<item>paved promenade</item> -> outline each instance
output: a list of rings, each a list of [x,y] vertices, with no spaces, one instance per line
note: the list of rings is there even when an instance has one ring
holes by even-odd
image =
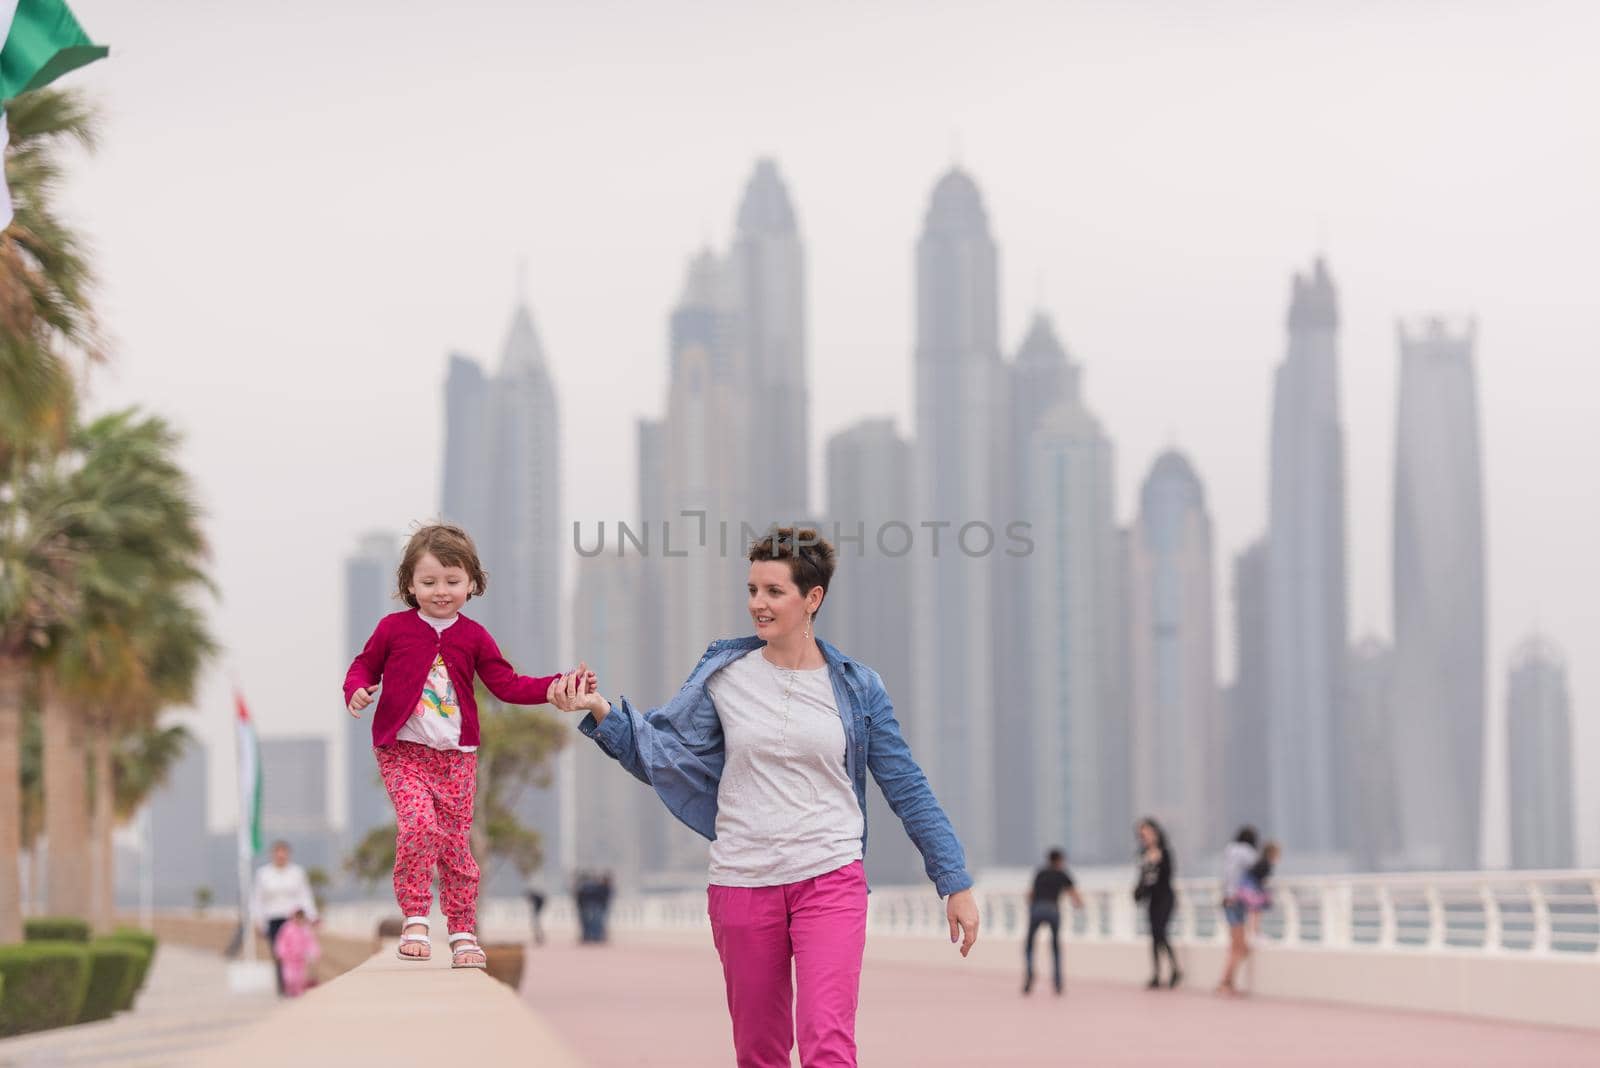
[[[121,1068],[173,1065],[201,1049],[219,1044],[245,1026],[278,1008],[276,994],[236,995],[227,990],[226,962],[218,953],[162,943],[134,1010],[105,1021],[0,1040],[0,1066],[22,1068],[51,1065],[114,1065]]]
[[[869,942],[858,1028],[861,1064],[877,1068],[904,1066],[1216,1065],[1397,1066],[1600,1066],[1600,1035],[1432,1015],[1367,1010],[1257,998],[1226,1000],[1196,989],[1171,992],[1104,984],[1079,984],[1057,999],[1045,981],[1026,999],[1019,992],[1020,953],[1016,945],[979,944],[984,959],[961,962],[948,945],[907,946]],[[662,1068],[705,1068],[733,1063],[720,968],[707,935],[582,947],[560,939],[531,955],[522,995],[591,1068],[650,1065]],[[1194,976],[1197,987],[1214,977]]]

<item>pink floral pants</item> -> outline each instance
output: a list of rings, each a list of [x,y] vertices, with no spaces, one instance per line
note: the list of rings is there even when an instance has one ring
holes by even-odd
[[[475,788],[476,753],[439,749],[401,740],[390,746],[374,748],[380,773],[395,810],[398,830],[393,884],[398,903],[405,916],[425,916],[431,911],[433,873],[438,868],[441,908],[447,920],[449,933],[474,930],[480,871],[469,845]]]

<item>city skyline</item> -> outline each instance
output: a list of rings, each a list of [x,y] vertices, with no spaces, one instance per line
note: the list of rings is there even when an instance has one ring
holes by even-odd
[[[1221,611],[1210,590],[1215,577],[1210,538],[1210,521],[1204,510],[1204,492],[1186,460],[1170,449],[1158,459],[1143,489],[1143,502],[1125,538],[1123,558],[1130,570],[1123,598],[1131,597],[1133,606],[1146,602],[1155,605],[1158,617],[1164,610],[1159,606],[1182,604],[1192,595],[1161,591],[1161,582],[1201,583],[1199,608],[1178,609],[1188,613],[1189,622],[1179,625],[1176,618],[1163,623],[1161,619],[1151,620],[1134,607],[1130,618],[1132,641],[1127,662],[1133,689],[1125,696],[1129,703],[1124,727],[1132,739],[1130,769],[1133,781],[1134,810],[1154,812],[1182,830],[1189,823],[1208,828],[1202,840],[1208,840],[1220,833],[1222,810],[1226,802],[1221,775],[1224,764],[1221,749],[1224,737],[1224,722],[1220,717],[1222,691],[1217,688],[1217,654],[1212,634],[1218,624]],[[970,399],[973,373],[995,384],[991,385],[992,408],[998,417],[1008,418],[1023,445],[994,450],[982,438],[996,438],[994,434],[972,435],[963,427],[961,439],[941,447],[917,437],[910,438],[913,456],[921,454],[924,472],[937,472],[940,477],[922,485],[937,484],[948,487],[948,463],[952,457],[962,457],[975,465],[972,477],[980,480],[985,474],[1021,488],[1014,490],[986,490],[987,495],[974,506],[973,500],[962,501],[970,510],[964,513],[945,508],[944,512],[926,496],[919,498],[925,510],[932,509],[929,514],[987,515],[997,527],[1006,515],[1032,514],[1040,505],[1036,495],[1042,492],[1048,496],[1050,483],[1031,473],[1040,463],[1050,460],[1049,450],[1054,436],[1054,448],[1071,450],[1075,438],[1094,442],[1101,433],[1093,417],[1083,410],[1081,392],[1082,368],[1067,357],[1047,320],[1041,315],[1036,317],[1014,360],[1002,360],[997,349],[986,349],[983,339],[989,336],[988,322],[992,314],[985,306],[998,298],[995,282],[998,270],[994,241],[989,233],[979,191],[968,175],[955,168],[936,181],[927,224],[921,243],[921,261],[929,293],[937,292],[942,287],[964,295],[961,299],[976,299],[975,305],[940,300],[932,296],[924,296],[924,317],[933,308],[937,314],[923,322],[932,340],[928,345],[927,362],[954,367],[958,376],[951,380],[949,399],[941,402],[935,393],[924,396],[924,408],[930,412],[924,423],[934,427],[949,425],[951,420],[940,416],[939,405],[951,406]],[[675,497],[680,504],[697,504],[705,509],[714,523],[719,515],[729,517],[755,514],[752,503],[757,499],[755,480],[745,481],[744,471],[736,465],[728,466],[721,458],[746,456],[752,451],[747,444],[755,440],[753,429],[742,423],[740,413],[751,395],[761,396],[762,387],[758,376],[749,373],[750,367],[737,362],[750,354],[749,342],[735,340],[734,332],[744,329],[741,287],[733,284],[727,268],[734,260],[722,261],[709,249],[691,256],[681,302],[670,318],[668,357],[671,364],[675,384],[669,392],[665,428],[680,428],[659,439],[651,436],[658,433],[648,421],[641,426],[640,464],[655,461],[650,455],[651,445],[666,441],[664,474],[667,497]],[[495,518],[502,509],[496,490],[479,477],[482,473],[514,456],[558,454],[559,438],[554,419],[530,421],[542,429],[540,444],[546,447],[543,452],[534,447],[525,430],[518,430],[516,439],[507,438],[511,426],[528,411],[554,413],[556,409],[541,344],[533,327],[529,307],[524,300],[515,305],[510,329],[503,347],[500,370],[493,379],[485,378],[473,361],[454,352],[447,358],[446,395],[447,426],[442,497],[446,518],[461,518],[487,532],[486,545],[506,551],[507,547],[530,543],[525,531],[526,522]],[[1438,319],[1428,320],[1423,334],[1413,338],[1402,328],[1400,332],[1401,376],[1410,385],[1401,392],[1401,412],[1402,440],[1406,440],[1404,429],[1418,418],[1408,414],[1407,397],[1428,396],[1430,404],[1439,404],[1438,397],[1457,398],[1468,407],[1468,414],[1462,426],[1469,464],[1464,475],[1468,486],[1474,486],[1479,476],[1475,422],[1471,413],[1476,403],[1476,388],[1471,377],[1472,332],[1457,338],[1449,335]],[[1301,369],[1295,372],[1303,380],[1320,381],[1325,384],[1336,380],[1332,334],[1337,324],[1336,299],[1324,261],[1319,258],[1314,263],[1310,275],[1295,275],[1289,316],[1290,338],[1290,359],[1279,371],[1279,409],[1275,417],[1281,425],[1285,418],[1283,406],[1285,368],[1294,371],[1297,359]],[[1047,813],[1067,811],[1074,814],[1065,822],[1056,823],[1060,816],[1047,816],[1039,822],[1036,831],[1042,831],[1051,826],[1075,828],[1065,834],[1051,835],[1052,840],[1071,840],[1082,854],[1097,858],[1105,853],[1099,843],[1103,836],[1094,824],[1081,822],[1083,811],[1098,812],[1105,807],[1106,799],[1099,796],[1081,798],[1074,796],[1069,805],[1058,791],[1064,787],[1069,796],[1083,790],[1080,780],[1094,770],[1094,763],[1075,765],[1065,759],[1069,747],[1042,744],[1052,728],[1043,720],[1039,726],[1028,728],[1036,733],[1043,728],[1035,754],[1036,766],[1018,776],[1023,783],[1033,782],[1033,795],[1025,799],[1032,809]],[[1207,709],[1192,709],[1173,720],[1173,712],[1161,713],[1156,706],[1178,700],[1175,682],[1157,683],[1153,693],[1142,689],[1141,678],[1151,670],[1164,677],[1173,671],[1192,672],[1192,668],[1186,665],[1194,659],[1193,652],[1174,653],[1179,659],[1164,667],[1159,665],[1170,656],[1160,652],[1160,642],[1154,647],[1144,650],[1137,636],[1142,628],[1150,627],[1170,633],[1176,628],[1187,632],[1191,627],[1203,623],[1199,639],[1191,638],[1203,652],[1202,672],[1193,678]],[[700,621],[709,626],[708,633],[722,633],[729,628],[716,629],[714,621],[719,612],[725,620],[737,619],[737,613],[717,609],[711,574],[719,565],[715,561],[727,555],[713,550],[701,554],[694,576],[677,571],[678,584],[671,581],[674,572],[670,566],[658,572],[665,578],[672,603],[680,602],[697,593],[707,597],[706,609],[710,614]],[[371,599],[372,580],[368,577],[384,550],[383,535],[370,534],[364,537],[347,563],[347,581],[351,583],[347,643],[354,640],[360,599]],[[555,509],[545,508],[544,535],[533,540],[543,544],[537,555],[517,564],[516,569],[528,577],[538,573],[546,577],[544,588],[560,588],[566,584],[555,577],[566,549],[552,532],[550,516]],[[551,844],[555,867],[546,867],[553,872],[560,872],[573,855],[573,847],[565,842],[575,816],[566,808],[576,801],[569,784],[563,790],[565,796],[556,803],[561,806],[561,815],[548,814],[548,818],[534,817]],[[589,592],[580,578],[572,607],[574,624],[580,633],[586,629],[595,632],[586,622],[583,606],[585,599],[601,598],[614,602],[623,590],[637,592],[640,568],[662,567],[645,551],[644,563],[633,566],[629,584],[618,587],[614,581],[593,589],[607,592]],[[1466,376],[1459,384],[1450,381],[1448,389],[1435,391],[1408,381],[1417,374],[1417,365],[1446,365],[1467,367]],[[1313,855],[1333,855],[1353,847],[1352,830],[1354,816],[1348,811],[1330,812],[1328,825],[1336,836],[1325,848],[1306,850]],[[1402,450],[1396,480],[1396,543],[1404,542],[1408,536],[1405,517],[1416,510],[1401,507],[1408,494],[1417,492],[1406,476],[1407,454]],[[760,160],[740,211],[741,228],[747,223],[751,193],[765,185],[782,193],[781,180],[770,161]],[[1007,632],[998,617],[1002,614],[1030,618],[1027,611],[1016,612],[1007,602],[995,601],[993,628],[995,634],[1007,633],[1009,641],[1025,634],[1030,642],[1035,640],[1043,617],[1033,616],[1020,632]],[[985,596],[992,598],[1019,592],[1025,602],[1032,577],[1018,585],[1001,577],[998,572],[979,570],[980,577],[990,586]],[[1183,767],[1140,742],[1173,735],[1184,740],[1179,749],[1194,767]],[[501,597],[490,607],[490,617],[515,628],[527,612],[527,606],[513,603],[512,599]],[[998,785],[1007,781],[1006,756],[997,749],[990,749],[995,786],[988,787],[989,803],[1003,802]],[[922,723],[915,730],[921,737],[921,747],[938,751],[947,736],[947,728],[942,729],[931,723]],[[1074,768],[1070,773],[1063,771],[1054,787],[1047,783],[1049,759],[1038,765],[1039,756],[1051,752],[1061,757],[1063,768]],[[1015,860],[1019,852],[1014,848],[1002,848],[999,834],[990,836],[987,864],[999,862],[1003,850],[1007,859]],[[1458,846],[1454,853],[1440,853],[1441,862],[1465,866],[1475,862],[1477,849],[1474,845],[1470,854]],[[722,432],[727,436],[720,446],[703,441],[701,428],[720,420],[726,423]],[[979,728],[990,731],[988,745],[995,745],[1000,721],[994,726],[967,727],[969,735],[957,750],[964,751],[970,748]],[[879,433],[895,434],[892,420],[866,421],[851,434],[874,429]],[[1182,530],[1193,521],[1180,518],[1184,507],[1199,508],[1199,534],[1182,534]],[[970,586],[972,576],[959,570],[972,564],[963,554],[947,557],[957,562],[951,576]],[[1108,520],[1115,520],[1108,490],[1099,491],[1101,504],[1089,504],[1091,514],[1104,511]],[[1197,553],[1192,563],[1163,562],[1161,554],[1174,552]],[[1000,825],[980,810],[971,811],[962,814],[968,822],[983,825],[986,820],[993,822],[997,833]],[[1325,403],[1312,395],[1304,401],[1293,401],[1293,391],[1305,388],[1295,386],[1290,378],[1290,404],[1308,404],[1313,412]],[[1117,630],[1122,624],[1114,614],[1091,621],[1091,631],[1095,626]],[[1327,332],[1330,340],[1306,340],[1296,335],[1297,330],[1303,333],[1308,328]],[[1420,736],[1407,737],[1403,728],[1395,736],[1403,740],[1402,747],[1416,753]],[[1154,789],[1151,784],[1163,781],[1177,783],[1177,793],[1168,798],[1165,792]],[[549,467],[549,463],[542,462],[531,467],[528,477],[543,487],[541,471]],[[803,412],[806,402],[804,377],[795,380],[798,405]],[[1105,457],[1098,462],[1106,474],[1092,477],[1109,477],[1111,445],[1108,440],[1104,446]],[[1048,521],[1040,528],[1062,542],[1069,540],[1063,529],[1053,529]],[[623,648],[638,651],[640,635],[630,633],[621,643]],[[1435,445],[1447,438],[1439,438],[1438,433],[1449,433],[1448,428],[1436,428],[1437,433],[1422,435],[1421,440]],[[1315,424],[1315,418],[1308,419],[1291,408],[1287,417],[1291,424],[1303,422]],[[1189,578],[1160,580],[1159,574],[1175,567]],[[1036,675],[1029,685],[1049,689],[1048,672]],[[959,265],[956,274],[947,274],[939,261],[942,256]],[[356,791],[351,791],[347,821],[355,823]],[[1183,541],[1199,537],[1192,549],[1177,550],[1174,538]],[[1479,737],[1471,757],[1481,764],[1484,740]],[[972,765],[960,770],[961,774],[972,775],[975,767],[980,776],[992,774],[978,765]],[[1264,814],[1259,820],[1271,826],[1291,826]],[[1341,642],[1341,650],[1358,657],[1374,655],[1354,648],[1346,649]],[[1074,730],[1081,731],[1089,721],[1078,722],[1081,713],[1073,713]],[[1335,750],[1354,743],[1354,739],[1333,739]],[[943,779],[952,775],[951,767],[940,767],[935,779]],[[1124,654],[1112,646],[1102,659],[1115,659]],[[1081,759],[1083,742],[1081,738],[1074,743],[1075,759]],[[1478,833],[1477,820],[1473,819],[1469,836],[1476,842]],[[1063,700],[1058,713],[1066,721],[1066,708],[1074,702]],[[1342,475],[1336,475],[1332,486],[1335,491],[1342,490]],[[1101,784],[1090,780],[1091,794],[1099,795]],[[979,242],[976,255],[961,243]],[[912,476],[918,465],[910,463],[902,476]],[[1092,496],[1068,511],[1069,517],[1076,518],[1076,508],[1090,501]],[[907,477],[907,489],[915,491],[916,477]],[[686,433],[688,437],[674,449],[673,439]],[[1447,425],[1456,416],[1446,415],[1431,417],[1435,420],[1444,419]],[[615,801],[607,797],[601,808],[615,808]],[[639,847],[635,846],[627,851],[634,859],[640,856]],[[922,386],[924,391],[941,389],[936,382]],[[1272,435],[1273,448],[1279,448],[1279,430]],[[701,631],[691,626],[678,628],[692,635]],[[1310,460],[1311,468],[1326,466],[1326,461]],[[1463,491],[1456,490],[1447,495],[1452,499],[1460,499]],[[1335,764],[1324,769],[1325,773],[1338,774]],[[1407,557],[1399,554],[1396,565],[1399,569]],[[602,654],[600,658],[615,663],[615,656]],[[681,587],[684,578],[696,579],[687,587]],[[1407,603],[1406,598],[1397,594],[1397,605]],[[347,760],[354,743],[346,741]],[[1408,808],[1408,817],[1415,823],[1415,811]],[[995,644],[995,656],[1002,656],[1000,644]],[[348,775],[355,775],[357,770],[352,761]],[[650,517],[642,516],[641,526],[649,524]],[[1481,789],[1481,781],[1470,784],[1474,790]],[[1036,461],[1035,449],[1046,449]],[[914,584],[912,602],[916,600],[918,584]],[[1029,426],[1038,426],[1038,434],[1030,433]],[[1402,584],[1401,571],[1397,570],[1396,582]],[[695,499],[694,491],[710,495]],[[803,285],[803,275],[795,279],[796,284]],[[1342,537],[1334,536],[1333,543],[1342,543]],[[928,564],[923,564],[922,573],[926,578]],[[1152,519],[1152,515],[1166,515],[1165,519]],[[1116,572],[1113,565],[1100,570]],[[1482,718],[1475,724],[1481,734]],[[791,225],[793,216],[791,208],[787,215]],[[1269,740],[1273,720],[1269,717]],[[1420,856],[1427,857],[1435,855],[1425,851]],[[958,338],[953,344],[949,340],[950,335]],[[1412,430],[1411,437],[1416,438],[1419,432]],[[592,569],[588,572],[597,577],[599,573]],[[933,453],[941,454],[943,459],[934,458]],[[862,491],[857,490],[854,495],[859,499]],[[1155,489],[1164,484],[1172,488]],[[725,387],[719,395],[718,385]],[[1006,604],[1003,614],[999,605]],[[975,270],[975,276],[964,273]],[[1337,426],[1336,413],[1332,425]],[[1438,867],[1437,863],[1422,866]],[[1091,745],[1089,752],[1098,751]]]
[[[965,128],[961,159],[980,178],[1007,257],[1000,340],[1008,352],[1042,303],[1093,373],[1095,405],[1119,446],[1117,499],[1126,505],[1147,462],[1174,438],[1206,473],[1222,559],[1263,529],[1263,402],[1285,272],[1325,248],[1347,298],[1342,341],[1349,454],[1352,634],[1386,633],[1395,315],[1473,310],[1480,317],[1489,532],[1490,661],[1536,620],[1572,650],[1578,747],[1595,751],[1581,665],[1595,660],[1591,618],[1573,591],[1594,587],[1586,546],[1598,535],[1593,508],[1554,472],[1559,457],[1596,450],[1576,382],[1587,348],[1581,236],[1595,228],[1593,145],[1566,136],[1561,103],[1587,95],[1588,65],[1561,61],[1584,35],[1472,10],[1443,23],[1407,11],[1363,14],[1360,85],[1344,71],[1352,45],[1344,27],[1316,11],[1165,26],[1073,10],[1070,35],[1044,9],[1016,9],[971,37],[991,45],[954,64],[946,51],[881,48],[907,20],[891,12],[852,46],[893,63],[938,66],[939,78],[839,54],[835,85],[864,119],[892,106],[906,118],[886,158],[878,125],[794,95],[807,79],[763,76],[731,95],[729,63],[711,60],[658,92],[708,122],[655,136],[629,123],[621,98],[603,97],[587,123],[504,121],[505,111],[562,95],[509,90],[484,103],[494,129],[542,129],[537,148],[589,166],[524,168],[524,146],[462,129],[457,150],[391,173],[354,199],[341,182],[353,155],[406,140],[400,127],[344,148],[301,129],[319,162],[314,198],[255,163],[284,102],[242,99],[233,84],[209,105],[228,115],[228,128],[175,149],[174,163],[218,174],[215,188],[262,205],[227,231],[193,228],[168,203],[139,145],[171,145],[145,109],[114,117],[103,154],[71,186],[105,252],[109,323],[122,343],[93,403],[159,398],[187,431],[213,523],[224,601],[216,616],[233,660],[208,682],[202,704],[220,717],[234,676],[273,733],[327,728],[324,715],[297,707],[274,667],[304,651],[318,676],[337,673],[337,608],[309,611],[269,564],[293,560],[335,590],[340,559],[362,529],[402,529],[425,515],[438,452],[429,427],[395,444],[363,433],[375,413],[434,411],[440,350],[491,349],[503,325],[514,261],[530,254],[528,288],[568,404],[616,420],[568,451],[569,515],[625,515],[631,500],[632,417],[660,404],[659,328],[683,255],[733,203],[754,155],[776,155],[803,203],[811,271],[809,336],[817,414],[810,437],[814,460],[828,434],[866,414],[889,414],[908,427],[908,246],[928,181],[949,163],[950,126]],[[137,19],[93,5],[82,13],[130,48],[108,88],[139,89],[155,76]],[[185,263],[218,262],[198,291],[213,307],[195,324],[173,322],[160,295],[175,284],[165,249]],[[281,267],[299,213],[320,218],[337,202],[339,257]],[[530,64],[525,40],[512,33],[471,59],[475,70],[561,72],[560,61]],[[383,196],[404,188],[408,208],[469,187],[448,228],[421,225]],[[293,412],[305,435],[276,435],[241,402]],[[292,314],[262,314],[260,300],[297,278]],[[152,248],[139,222],[156,212],[178,220]],[[1224,87],[1205,77],[1220,47],[1238,75]],[[413,66],[400,23],[382,62]],[[321,72],[295,92],[341,105]],[[916,21],[920,41],[952,31],[948,17]],[[226,38],[224,20],[197,19],[196,41]],[[241,367],[267,368],[247,391],[226,391]],[[915,102],[883,95],[893,83],[927,88]],[[588,24],[581,18],[549,46],[569,50]],[[737,22],[715,27],[724,54],[744,30]],[[1178,154],[1189,161],[1180,186],[1160,162]],[[652,23],[650,49],[685,39]],[[1083,61],[1097,52],[1125,57],[1115,69]],[[616,41],[626,55],[645,39],[631,28]],[[364,485],[359,501],[321,479]],[[352,19],[335,4],[330,41]],[[657,159],[643,183],[628,160]],[[1594,775],[1579,780],[1593,814]],[[362,124],[336,120],[341,140]],[[576,132],[608,129],[603,145]],[[1428,49],[1409,44],[1424,25]]]

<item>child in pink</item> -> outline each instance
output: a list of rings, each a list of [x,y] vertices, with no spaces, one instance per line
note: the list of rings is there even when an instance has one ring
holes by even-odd
[[[479,870],[469,844],[475,788],[476,752],[481,737],[473,684],[478,677],[501,702],[525,705],[543,703],[563,676],[526,677],[515,673],[486,629],[460,612],[467,600],[486,591],[486,577],[472,540],[459,526],[433,523],[418,530],[409,541],[397,573],[399,596],[410,608],[384,617],[348,671],[343,690],[349,712],[357,716],[376,699],[372,733],[377,765],[398,817],[393,887],[406,920],[397,953],[405,960],[427,960],[432,952],[427,932],[435,868],[439,875],[441,907],[447,921],[454,968],[484,968],[487,960],[475,936]],[[582,688],[594,687],[585,668],[574,680]]]
[[[312,970],[320,955],[320,944],[314,929],[303,909],[297,911],[289,922],[282,925],[274,942],[273,951],[281,966],[285,995],[291,997],[301,996],[312,983]]]

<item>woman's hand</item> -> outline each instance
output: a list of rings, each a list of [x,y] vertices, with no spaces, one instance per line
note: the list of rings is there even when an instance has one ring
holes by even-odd
[[[947,915],[952,943],[958,942],[958,929],[961,955],[965,958],[976,941],[979,927],[979,911],[972,891],[968,889],[950,895],[947,901]]]
[[[610,709],[610,703],[598,692],[596,675],[583,662],[577,669],[552,682],[547,693],[547,700],[558,709],[566,712],[587,711],[594,715],[597,723],[603,719]]]

